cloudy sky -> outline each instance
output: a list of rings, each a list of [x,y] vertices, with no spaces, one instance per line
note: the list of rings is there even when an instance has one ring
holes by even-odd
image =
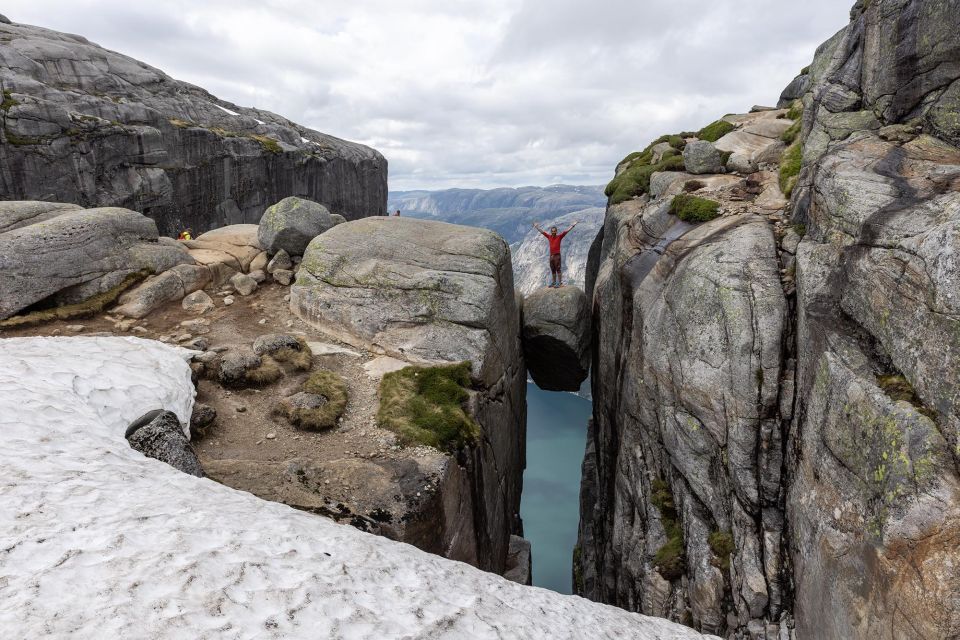
[[[784,86],[811,60],[815,47],[845,25],[853,0],[810,0],[790,3],[777,0],[187,0],[5,0],[1,10],[13,20],[80,34],[103,46],[132,56],[237,104],[265,108],[326,133],[372,145],[390,160],[390,189],[606,183],[619,159],[661,134],[696,129],[726,113],[746,111],[753,104],[773,104]]]

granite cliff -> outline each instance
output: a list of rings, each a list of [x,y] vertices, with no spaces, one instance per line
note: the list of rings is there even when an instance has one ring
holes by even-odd
[[[376,150],[314,131],[271,113],[226,102],[193,85],[173,79],[156,68],[100,47],[79,36],[5,21],[0,23],[0,200],[53,200],[91,207],[122,207],[143,213],[155,221],[161,235],[173,235],[187,226],[198,232],[229,224],[258,222],[266,207],[289,195],[304,196],[349,219],[385,213],[387,162]]]
[[[701,630],[737,638],[946,638],[960,634],[960,468],[957,383],[960,366],[960,269],[956,262],[960,216],[960,3],[955,1],[875,0],[856,2],[849,25],[819,48],[812,65],[788,86],[777,109],[726,117],[696,133],[668,136],[625,160],[608,190],[611,202],[588,276],[594,317],[593,417],[583,468],[580,542],[573,561],[577,589],[587,597],[683,622]]]

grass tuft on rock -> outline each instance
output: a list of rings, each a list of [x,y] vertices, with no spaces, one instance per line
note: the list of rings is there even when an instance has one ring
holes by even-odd
[[[719,203],[715,201],[691,195],[685,193],[675,196],[670,208],[670,212],[678,217],[682,220],[689,223],[698,223],[707,222],[716,218],[719,216]]]
[[[11,108],[20,104],[19,102],[12,97],[12,92],[8,90],[4,90],[2,93],[2,102],[0,102],[0,110],[6,112]]]
[[[469,396],[471,362],[464,362],[459,364],[430,367],[407,367],[401,370],[385,374],[380,385],[380,407],[377,418],[380,425],[398,434],[401,445],[423,444],[443,451],[452,452],[476,442],[480,436],[480,428],[466,410],[465,406]]]
[[[305,381],[301,388],[303,392],[321,396],[327,400],[323,405],[315,408],[297,407],[280,405],[280,410],[291,423],[300,428],[311,430],[322,430],[334,427],[346,408],[348,397],[348,389],[346,384],[340,376],[330,370],[322,370],[314,373]]]
[[[698,139],[710,142],[715,142],[735,129],[734,125],[724,120],[717,120],[700,130],[697,134]]]
[[[779,183],[781,190],[786,197],[790,198],[802,166],[803,147],[801,142],[796,142],[786,150],[781,163],[779,173]]]
[[[794,143],[800,135],[802,127],[802,122],[799,119],[780,135],[780,139],[787,144],[790,145]]]
[[[662,525],[667,536],[668,540],[654,555],[653,564],[661,575],[668,580],[676,580],[683,576],[686,567],[685,562],[685,550],[682,530],[669,485],[663,480],[658,478],[653,481],[651,489],[651,502],[659,511]]]
[[[795,121],[800,120],[803,114],[804,110],[803,104],[802,100],[795,100],[792,104],[785,117]]]
[[[261,364],[257,367],[247,370],[244,375],[245,381],[250,384],[256,386],[265,386],[277,381],[283,376],[283,371],[277,362],[270,355],[265,355],[261,357]]]
[[[300,346],[299,350],[288,347],[281,348],[271,355],[277,361],[289,365],[299,371],[309,371],[313,365],[313,354],[306,342],[302,337],[297,337],[297,341]]]
[[[14,316],[0,321],[0,330],[35,326],[44,323],[59,320],[63,321],[90,317],[99,313],[111,305],[126,291],[153,273],[149,270],[143,270],[129,275],[120,283],[107,291],[95,295],[82,302],[45,309],[40,309],[18,316]]]
[[[249,137],[260,143],[265,150],[270,153],[277,154],[282,153],[282,148],[277,140],[267,136],[254,134]]]
[[[714,531],[709,534],[708,539],[708,543],[716,559],[715,565],[723,571],[728,571],[730,566],[730,557],[734,549],[734,541],[731,533],[723,531]]]
[[[649,145],[644,151],[632,153],[625,157],[618,166],[626,164],[627,168],[612,180],[605,189],[605,194],[609,199],[609,204],[614,205],[642,195],[649,191],[650,178],[653,173],[663,171],[684,171],[684,165],[682,156],[678,151],[686,142],[679,136],[663,136]],[[662,142],[669,142],[673,149],[664,153],[658,163],[653,163],[654,154],[653,147]]]

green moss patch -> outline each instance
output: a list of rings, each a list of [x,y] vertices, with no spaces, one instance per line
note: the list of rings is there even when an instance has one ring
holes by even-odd
[[[670,208],[670,212],[678,217],[682,220],[689,223],[700,223],[712,220],[719,216],[719,203],[715,201],[691,195],[685,193],[675,196]]]
[[[800,135],[802,127],[802,122],[799,119],[780,135],[780,139],[787,144],[790,145],[794,143]]]
[[[661,479],[655,479],[652,484],[651,491],[651,502],[659,511],[663,527],[668,538],[667,542],[655,553],[653,562],[659,573],[667,580],[676,580],[683,576],[685,569],[685,550],[682,530],[669,485]]]
[[[781,190],[788,199],[791,195],[796,184],[802,165],[803,146],[800,142],[796,142],[786,150],[781,163],[779,173],[779,183]]]
[[[715,142],[735,129],[734,125],[724,120],[717,120],[700,130],[697,134],[697,138],[710,142]]]
[[[153,273],[149,270],[143,270],[129,275],[120,283],[109,290],[93,296],[82,302],[78,303],[33,311],[23,315],[11,317],[0,321],[0,330],[35,326],[47,322],[59,320],[70,320],[88,317],[95,315],[114,303],[124,292]]]
[[[256,386],[265,386],[277,381],[283,376],[283,371],[277,362],[271,356],[265,355],[261,357],[261,364],[257,367],[250,369],[245,372],[245,379],[247,383]]]
[[[278,350],[272,354],[273,359],[279,362],[289,365],[299,371],[309,371],[313,365],[313,354],[306,342],[301,336],[296,338],[301,348],[297,349],[289,347],[285,347]]]
[[[349,395],[347,385],[340,376],[330,370],[322,370],[314,373],[302,384],[301,392],[320,397],[318,404],[309,403],[299,404],[288,398],[277,405],[276,412],[286,417],[290,423],[299,428],[316,431],[334,428],[345,410]],[[299,396],[292,396],[293,400]]]
[[[423,444],[444,451],[452,452],[477,441],[480,436],[480,428],[465,409],[469,396],[471,363],[464,362],[459,364],[430,367],[408,367],[401,370],[385,374],[380,385],[380,407],[377,418],[380,425],[398,434],[400,442],[405,445]]]
[[[734,549],[734,541],[731,533],[723,531],[714,531],[708,537],[708,543],[715,557],[715,563],[717,567],[724,571],[728,571],[730,566],[730,557]]]
[[[663,171],[684,171],[684,165],[682,157],[679,151],[686,144],[681,136],[671,136],[663,136],[649,145],[644,151],[631,153],[621,161],[618,166],[628,164],[627,168],[612,180],[605,189],[605,194],[609,199],[609,204],[614,205],[642,195],[649,191],[650,178],[653,173]],[[662,155],[658,163],[653,163],[654,154],[653,147],[663,142],[668,142],[674,148]]]
[[[2,101],[0,101],[0,110],[6,112],[11,108],[20,104],[19,102],[12,97],[12,92],[8,90],[4,90],[2,93]]]
[[[795,100],[792,104],[785,117],[795,121],[800,120],[802,116],[804,111],[803,102],[800,100]]]
[[[264,149],[270,153],[279,154],[283,151],[278,141],[270,137],[262,135],[251,135],[250,138],[259,142]]]

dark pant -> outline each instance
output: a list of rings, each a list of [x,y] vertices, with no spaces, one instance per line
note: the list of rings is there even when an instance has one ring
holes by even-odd
[[[562,278],[561,267],[561,254],[551,254],[549,259],[551,274],[557,278]]]

